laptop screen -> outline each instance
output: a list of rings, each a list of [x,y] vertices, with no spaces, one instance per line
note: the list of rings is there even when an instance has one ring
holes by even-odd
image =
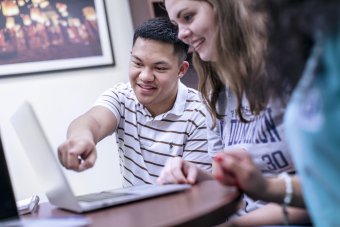
[[[0,199],[1,203],[0,208],[0,221],[4,220],[11,219],[19,218],[14,194],[7,165],[5,157],[4,150],[2,145],[1,138],[0,139],[0,183],[1,187],[0,194]]]

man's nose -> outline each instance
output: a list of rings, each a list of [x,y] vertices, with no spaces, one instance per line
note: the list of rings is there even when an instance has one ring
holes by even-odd
[[[154,81],[155,77],[152,70],[148,68],[144,68],[140,73],[139,78],[144,82],[150,82]]]

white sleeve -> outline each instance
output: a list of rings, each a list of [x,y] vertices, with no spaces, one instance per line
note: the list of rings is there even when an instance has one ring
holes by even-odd
[[[108,109],[113,113],[117,120],[117,122],[119,122],[121,118],[122,115],[123,117],[123,109],[121,103],[125,101],[121,100],[123,99],[122,95],[127,88],[128,87],[124,84],[120,83],[102,93],[96,101],[94,105],[95,106],[102,106]]]

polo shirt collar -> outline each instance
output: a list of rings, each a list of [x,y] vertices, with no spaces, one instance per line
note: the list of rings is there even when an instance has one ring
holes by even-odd
[[[185,106],[188,94],[188,87],[187,87],[179,80],[178,86],[178,90],[175,102],[173,108],[167,112],[167,114],[171,114],[178,115],[178,116],[183,115],[184,109],[185,111]]]
[[[176,98],[173,108],[168,111],[164,113],[160,114],[153,119],[156,120],[161,120],[166,118],[171,115],[173,115],[180,116],[184,114],[185,106],[188,95],[188,87],[186,87],[179,79],[178,85],[178,89]]]

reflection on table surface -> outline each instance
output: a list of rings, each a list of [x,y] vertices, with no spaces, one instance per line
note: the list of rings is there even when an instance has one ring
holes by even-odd
[[[233,187],[225,187],[215,181],[206,181],[196,185],[185,191],[153,198],[131,203],[103,209],[83,214],[79,216],[84,216],[90,220],[91,224],[90,226],[101,227],[114,225],[128,227],[136,226],[140,227],[161,226],[212,226],[223,222],[229,216],[237,210],[240,204],[240,193]],[[78,216],[80,215],[59,209],[48,203],[41,203],[37,213],[23,216],[23,218],[67,217]]]

